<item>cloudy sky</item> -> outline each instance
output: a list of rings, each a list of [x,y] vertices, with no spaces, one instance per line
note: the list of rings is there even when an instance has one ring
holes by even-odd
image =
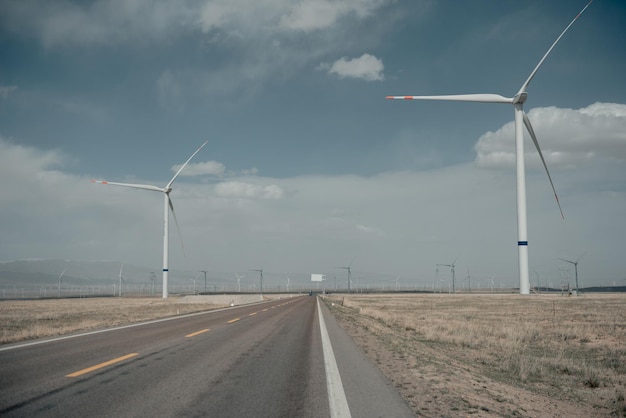
[[[587,1],[341,0],[236,0],[138,1],[0,0],[0,229],[0,261],[33,258],[118,261],[159,269],[161,265],[163,201],[159,193],[93,184],[90,179],[151,184],[163,187],[184,161],[205,141],[209,140],[174,184],[173,199],[185,249],[184,255],[172,221],[170,269],[189,271],[207,269],[217,276],[263,268],[267,282],[304,281],[312,272],[345,282],[346,272],[335,267],[351,264],[356,283],[373,286],[398,280],[402,286],[433,285],[437,265],[456,261],[457,287],[470,270],[473,282],[518,283],[513,124],[512,105],[384,100],[387,95],[494,93],[513,97],[555,38]],[[531,83],[525,107],[544,151],[565,216],[563,221],[531,141],[526,140],[530,272],[532,284],[573,280],[573,268],[557,258],[580,259],[579,272],[582,285],[624,283],[626,220],[626,4],[620,0],[596,0],[566,33]],[[449,270],[441,268],[440,279],[449,279]]]

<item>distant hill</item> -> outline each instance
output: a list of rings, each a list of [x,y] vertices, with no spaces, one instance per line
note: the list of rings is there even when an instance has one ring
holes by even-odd
[[[0,263],[0,287],[15,286],[48,286],[57,284],[62,273],[62,283],[76,285],[101,285],[110,284],[119,279],[121,263],[113,261],[82,261],[51,259],[34,259],[30,260],[20,260]],[[124,264],[123,277],[127,283],[146,283],[150,281],[150,274],[153,270],[147,268]],[[157,275],[161,272],[157,270]]]
[[[54,259],[27,259],[14,261],[0,262],[0,298],[53,296],[58,294],[59,280],[61,275],[61,294],[113,294],[119,285],[119,274],[122,263],[115,261],[85,261]],[[128,264],[124,264],[122,275],[124,293],[152,294],[153,289],[157,295],[162,291],[162,271],[160,267],[155,269]],[[204,291],[205,286],[204,275],[198,271],[170,270],[168,289],[172,292],[188,293]],[[206,287],[208,291],[220,291],[235,290],[235,273],[208,271]],[[242,284],[242,290],[246,290]]]

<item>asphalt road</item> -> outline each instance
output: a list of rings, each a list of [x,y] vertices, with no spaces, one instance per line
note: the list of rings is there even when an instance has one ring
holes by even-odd
[[[242,417],[397,417],[412,416],[411,412],[391,385],[367,359],[336,322],[325,306],[314,297],[304,296],[193,315],[50,341],[0,347],[0,416],[30,417],[43,416],[84,417],[108,416],[123,417],[155,416]]]

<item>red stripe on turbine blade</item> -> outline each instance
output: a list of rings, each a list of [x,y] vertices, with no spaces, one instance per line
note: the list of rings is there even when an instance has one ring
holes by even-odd
[[[413,100],[413,96],[404,96],[404,100]]]

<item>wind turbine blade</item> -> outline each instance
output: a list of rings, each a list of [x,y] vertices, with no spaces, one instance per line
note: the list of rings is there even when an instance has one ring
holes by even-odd
[[[386,99],[399,100],[428,100],[451,101],[480,102],[489,103],[506,103],[510,104],[513,103],[513,98],[508,98],[495,94],[464,94],[460,95],[447,95],[425,96],[387,96]]]
[[[165,192],[162,188],[150,185],[136,184],[121,183],[104,181],[96,180],[91,180],[91,182],[100,184],[109,185],[120,186],[132,188],[143,189],[153,191]]]
[[[576,261],[576,264],[585,254],[586,256],[587,251],[585,251]]]
[[[180,239],[181,247],[183,251],[183,254],[186,258],[186,255],[179,226],[175,213],[172,201],[171,200],[168,194],[168,201],[169,207],[174,219],[178,233],[179,239]]]
[[[196,154],[208,143],[208,139],[195,151],[179,169],[167,185],[165,189],[169,189],[177,177],[182,171],[185,167]]]
[[[580,16],[589,6],[593,0],[590,0],[586,5],[561,33],[544,55],[532,72],[526,81],[519,90],[518,94],[525,92],[528,86],[534,77],[538,70],[552,50],[567,31]]]
[[[525,112],[521,112],[523,113],[523,120],[526,127],[528,131],[537,150],[546,172],[553,190],[555,198],[561,214],[563,220],[564,216],[554,185],[546,163],[539,145],[538,141],[531,124],[529,119]]]
[[[575,264],[575,262],[573,262],[573,261],[562,258],[557,258],[560,260],[573,264]]]
[[[60,275],[58,279],[59,280],[62,278],[65,273],[67,269],[68,268],[65,268]]]

